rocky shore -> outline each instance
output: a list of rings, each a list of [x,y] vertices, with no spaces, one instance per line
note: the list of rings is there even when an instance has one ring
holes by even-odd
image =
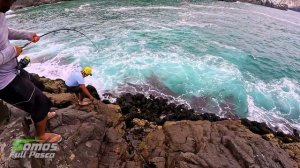
[[[151,168],[178,167],[182,168],[193,167],[217,168],[224,167],[276,167],[295,168],[300,167],[300,140],[297,131],[293,135],[285,135],[279,132],[274,132],[263,123],[252,122],[246,119],[238,120],[221,119],[213,114],[197,114],[183,106],[172,104],[168,104],[167,100],[153,97],[146,97],[141,94],[134,95],[126,94],[120,97],[115,104],[100,103],[97,107],[93,105],[82,107],[75,104],[76,100],[74,95],[67,93],[62,80],[52,80],[35,75],[33,79],[35,83],[52,101],[59,116],[50,120],[47,129],[52,132],[63,135],[64,141],[59,144],[59,148],[54,159],[38,159],[30,158],[15,160],[9,157],[13,139],[26,137],[22,131],[22,126],[21,122],[26,113],[0,102],[1,117],[0,136],[0,167],[7,168],[20,168],[27,167],[38,168],[42,167],[47,168],[104,168],[108,167],[123,168]],[[97,97],[95,89],[93,93]]]
[[[260,5],[264,6],[278,9],[282,10],[286,10],[290,9],[291,10],[300,11],[300,1],[294,0],[220,0],[218,1],[233,2],[238,2],[236,1],[250,3],[258,5]]]

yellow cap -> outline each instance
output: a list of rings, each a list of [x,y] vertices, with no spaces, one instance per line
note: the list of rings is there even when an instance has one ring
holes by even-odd
[[[83,70],[81,71],[87,75],[93,76],[92,75],[92,68],[90,67],[85,67],[82,69]]]

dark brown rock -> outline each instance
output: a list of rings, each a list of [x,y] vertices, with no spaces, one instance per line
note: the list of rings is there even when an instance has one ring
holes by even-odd
[[[8,122],[10,118],[11,114],[11,112],[9,108],[7,106],[1,99],[0,101],[0,126],[3,124]]]
[[[252,133],[238,121],[231,121],[220,121],[211,123],[207,121],[194,121],[166,122],[162,130],[157,130],[147,135],[141,145],[140,152],[144,155],[146,159],[150,159],[159,157],[163,157],[167,160],[166,167],[296,167],[296,162],[282,149],[270,142],[266,141],[259,136]],[[166,152],[155,152],[159,149]],[[168,153],[167,155],[161,154],[163,153]]]
[[[132,120],[136,118],[144,119],[149,121],[154,122],[159,125],[163,125],[167,121],[193,120],[201,120],[218,121],[223,120],[214,114],[206,113],[199,114],[194,112],[196,111],[189,109],[183,105],[175,105],[174,103],[168,104],[168,99],[159,98],[155,98],[153,95],[148,98],[141,94],[131,95],[133,94],[125,94],[117,99],[117,104],[120,105],[122,113],[125,117],[125,122],[127,127],[133,127],[134,123],[133,125]]]

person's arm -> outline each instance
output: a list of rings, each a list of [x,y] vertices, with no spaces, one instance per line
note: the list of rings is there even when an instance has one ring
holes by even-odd
[[[90,93],[86,87],[85,84],[80,84],[80,87],[85,95],[92,101],[94,100],[94,98]]]
[[[8,44],[6,48],[0,51],[0,65],[1,65],[5,64],[13,59],[14,59],[20,55],[22,51],[22,48],[17,46],[12,46],[14,45]]]
[[[32,41],[34,35],[36,35],[36,34],[32,32],[20,31],[12,29],[9,28],[8,31],[9,31],[8,38],[10,40],[25,40]]]

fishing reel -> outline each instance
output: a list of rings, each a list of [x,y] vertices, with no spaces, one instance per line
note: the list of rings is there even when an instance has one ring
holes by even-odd
[[[17,66],[18,70],[19,70],[23,69],[27,67],[31,61],[29,56],[26,56],[18,62],[18,68]]]

